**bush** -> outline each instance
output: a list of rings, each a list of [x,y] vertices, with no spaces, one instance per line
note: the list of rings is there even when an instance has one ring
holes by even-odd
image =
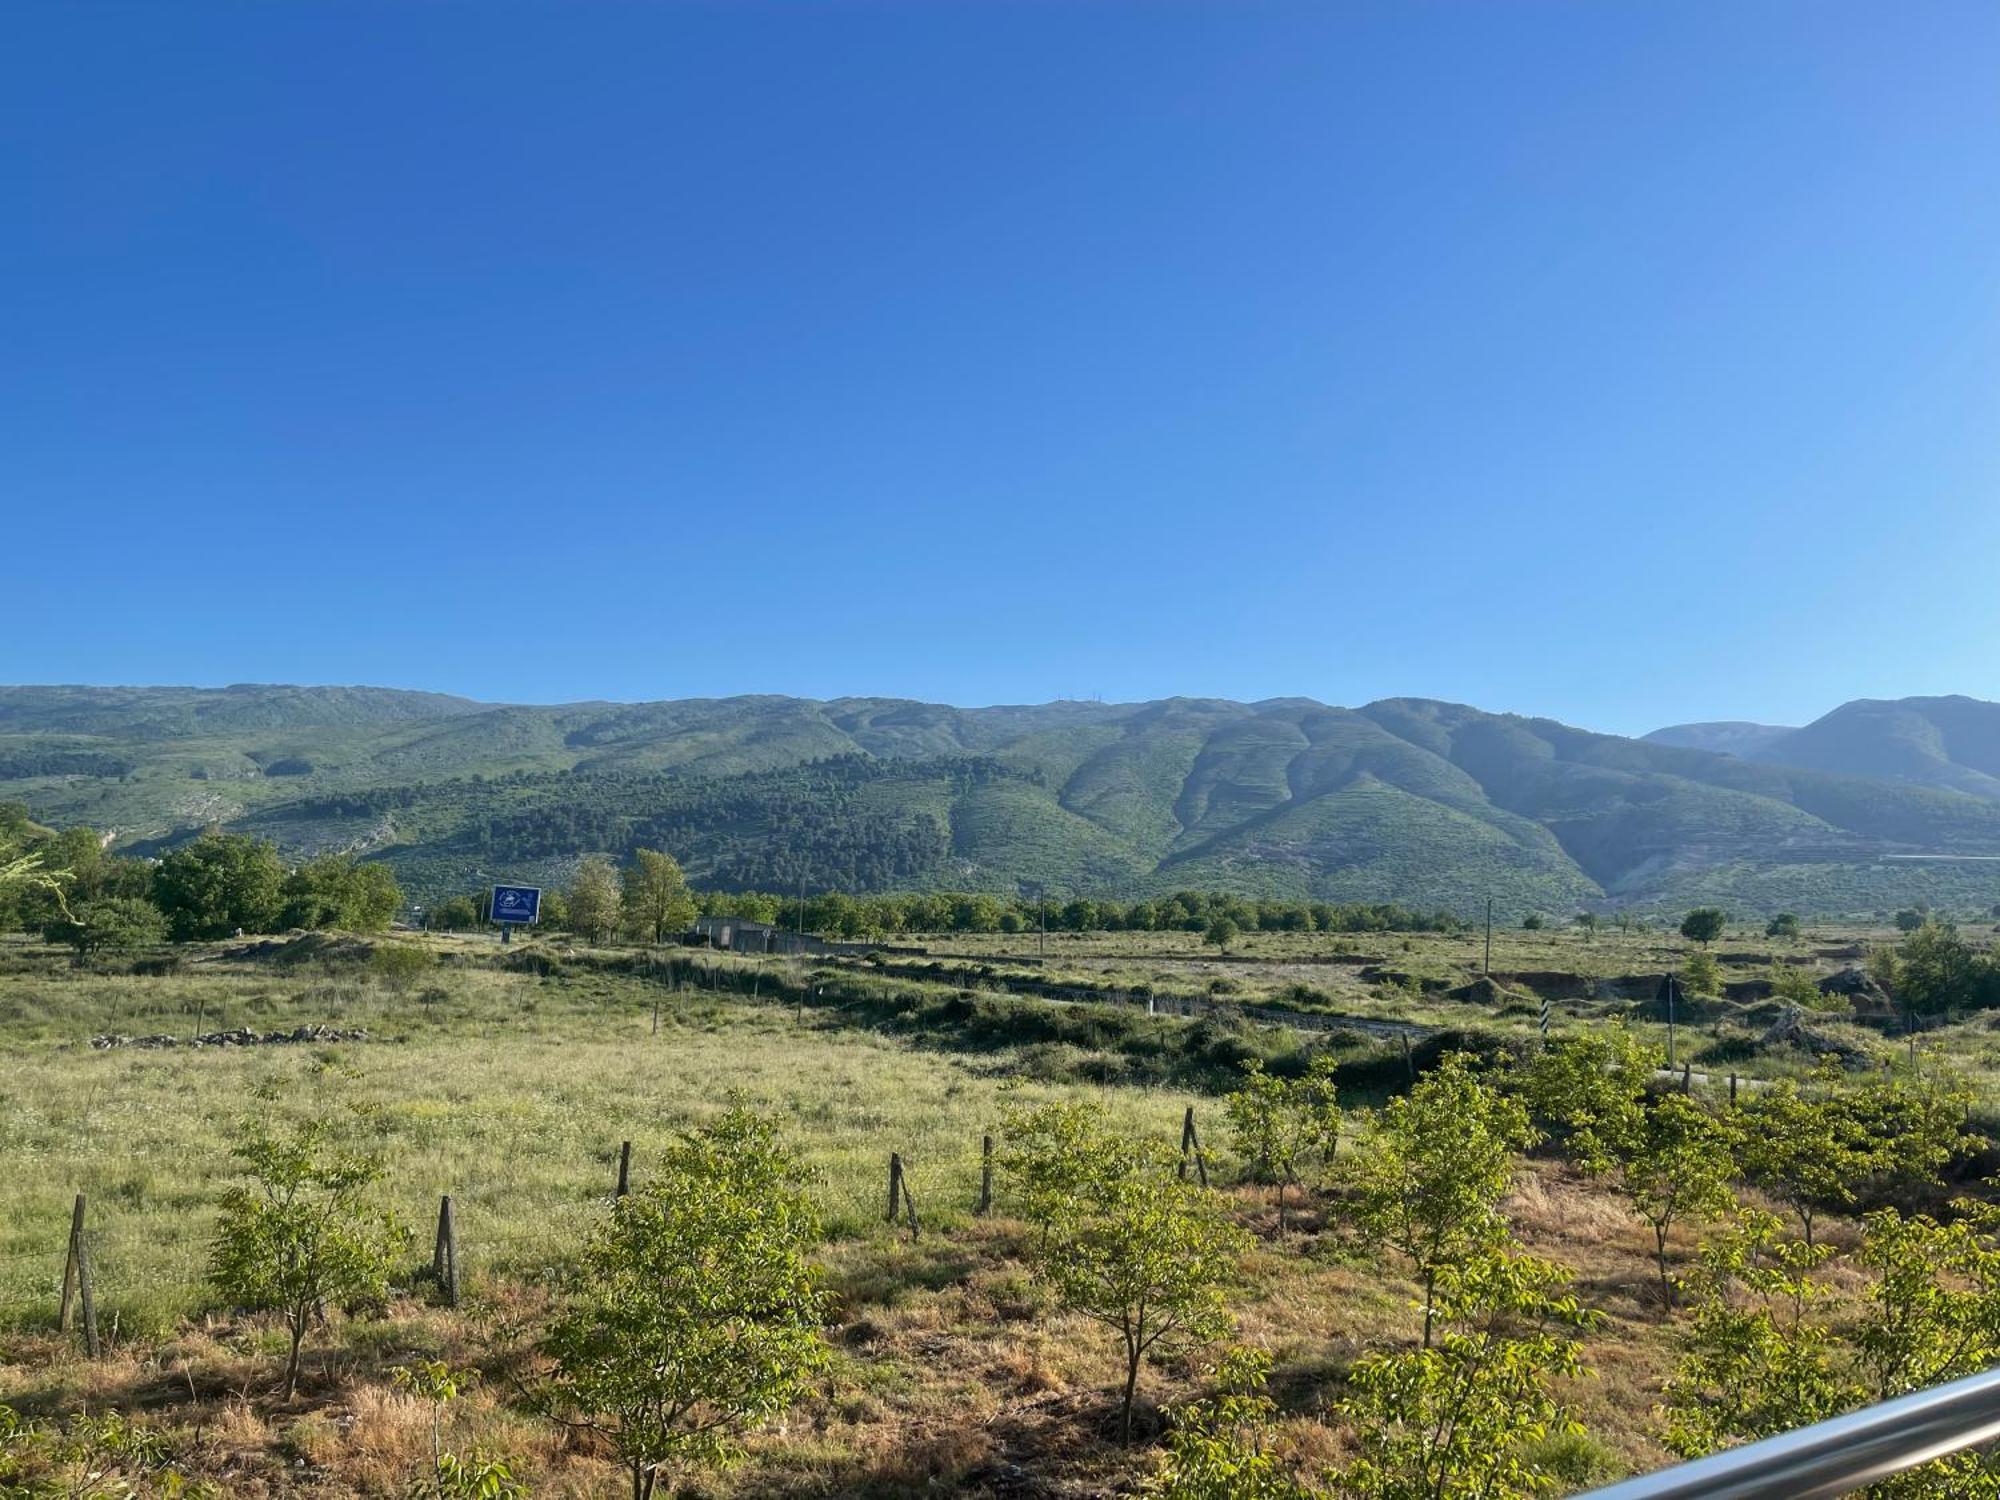
[[[1688,954],[1682,965],[1679,977],[1684,988],[1690,996],[1714,997],[1722,993],[1724,981],[1720,964],[1704,950]]]
[[[394,1220],[371,1209],[366,1201],[382,1173],[380,1157],[345,1150],[334,1141],[330,1121],[319,1117],[287,1128],[253,1117],[244,1121],[234,1153],[245,1166],[255,1187],[232,1187],[225,1195],[211,1252],[210,1279],[222,1295],[238,1306],[282,1313],[290,1340],[282,1394],[288,1402],[296,1391],[303,1337],[326,1307],[380,1303],[386,1295],[390,1263],[405,1237]]]
[[[152,903],[132,898],[114,898],[77,905],[69,915],[59,917],[42,929],[45,941],[70,945],[80,958],[101,951],[126,951],[161,942],[166,936],[166,921]]]
[[[370,956],[368,967],[373,974],[391,989],[400,993],[406,991],[436,967],[436,957],[430,950],[413,944],[399,943],[385,943],[377,946]]]
[[[664,1470],[669,1480],[730,1457],[740,1430],[783,1413],[805,1394],[829,1360],[820,1332],[827,1303],[809,1254],[819,1233],[802,1163],[777,1140],[775,1122],[735,1103],[710,1127],[684,1133],[664,1154],[659,1180],[618,1200],[585,1247],[564,1307],[543,1339],[554,1366],[545,1401],[566,1426],[588,1425],[605,1438],[629,1467],[634,1496],[650,1496]]]

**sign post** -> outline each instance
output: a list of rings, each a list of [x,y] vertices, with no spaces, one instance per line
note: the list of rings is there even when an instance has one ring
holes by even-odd
[[[503,945],[510,941],[512,928],[517,925],[533,925],[538,919],[541,890],[535,887],[507,885],[497,885],[493,887],[491,901],[491,919],[500,925]]]

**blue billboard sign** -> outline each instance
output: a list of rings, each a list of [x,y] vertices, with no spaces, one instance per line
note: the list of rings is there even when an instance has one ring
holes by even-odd
[[[540,889],[536,887],[497,885],[493,888],[491,906],[491,920],[502,925],[523,925],[536,923],[539,913]]]

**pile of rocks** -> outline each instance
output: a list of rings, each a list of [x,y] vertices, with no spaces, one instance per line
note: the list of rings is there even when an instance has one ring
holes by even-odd
[[[1865,1050],[1808,1025],[1803,1012],[1795,1007],[1788,1007],[1760,1038],[1757,1045],[1762,1050],[1786,1046],[1820,1057],[1834,1057],[1844,1067],[1857,1070],[1871,1066],[1872,1060]]]
[[[189,1039],[163,1034],[135,1037],[111,1034],[92,1037],[91,1047],[100,1050],[128,1047],[160,1049],[184,1046],[201,1047],[228,1047],[295,1043],[358,1042],[368,1039],[368,1032],[362,1028],[347,1029],[309,1023],[292,1029],[261,1033],[245,1028],[202,1034]]]
[[[1895,1006],[1886,992],[1861,967],[1849,966],[1819,980],[1819,987],[1823,993],[1848,999],[1855,1017],[1863,1019],[1885,1019],[1895,1016]]]

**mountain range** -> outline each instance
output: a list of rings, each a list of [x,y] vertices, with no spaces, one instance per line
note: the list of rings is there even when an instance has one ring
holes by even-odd
[[[297,855],[336,849],[390,862],[413,892],[434,897],[499,877],[560,882],[583,853],[666,847],[705,885],[853,890],[955,888],[1132,896],[1192,887],[1325,900],[1389,900],[1474,911],[1491,895],[1507,913],[1718,901],[1742,911],[1866,912],[1917,901],[1986,908],[1999,898],[2000,832],[2000,706],[1963,697],[1854,702],[1801,729],[1736,723],[1677,725],[1636,740],[1428,699],[1388,699],[1350,710],[1293,697],[1252,703],[1180,698],[1133,704],[1077,702],[967,709],[895,699],[757,697],[507,706],[399,689],[244,685],[225,688],[0,687],[0,800],[21,800],[41,821],[98,827],[129,852],[152,854],[211,823],[261,833]]]
[[[1700,723],[1666,727],[1645,737],[1651,742],[1725,752],[1762,763],[1795,766],[1960,792],[1990,800],[2000,799],[2000,704],[1959,696],[1851,701],[1803,728],[1737,723]]]

